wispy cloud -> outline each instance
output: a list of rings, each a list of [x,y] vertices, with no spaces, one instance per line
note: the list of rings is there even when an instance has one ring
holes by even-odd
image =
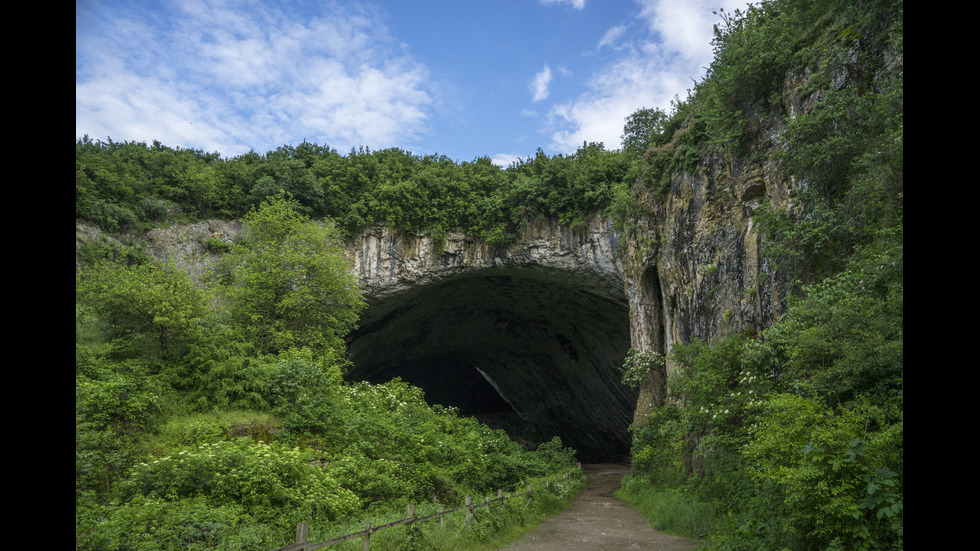
[[[156,11],[120,9],[117,4],[85,3],[76,15],[76,134],[118,140],[155,138],[169,145],[202,144],[207,149],[231,156],[255,148],[272,148],[306,139],[343,149],[363,145],[382,147],[408,141],[424,132],[436,95],[429,87],[427,68],[406,54],[369,9],[330,7],[303,19],[283,13],[271,5],[254,4],[247,10],[226,9],[222,3],[178,2]]]
[[[628,25],[618,25],[607,30],[600,40],[596,48],[598,50],[606,46],[614,45],[619,38],[624,34],[628,27]]]
[[[573,99],[555,104],[549,110],[547,131],[551,137],[550,148],[560,152],[572,152],[586,141],[601,141],[609,148],[619,148],[625,118],[642,107],[668,108],[672,99],[682,91],[692,88],[695,80],[701,78],[712,57],[711,41],[713,24],[718,20],[711,12],[721,6],[727,9],[743,6],[745,1],[727,0],[714,1],[700,0],[681,2],[666,0],[636,0],[640,8],[638,20],[646,30],[645,34],[622,45],[619,56],[593,75],[587,83],[587,90]],[[597,49],[622,39],[626,29],[624,25],[609,29],[602,38]]]
[[[539,0],[539,3],[543,5],[556,4],[566,4],[578,10],[582,10],[585,6],[586,0]]]
[[[549,94],[549,87],[552,80],[552,73],[550,67],[546,64],[542,70],[536,74],[529,87],[532,94],[532,99],[535,103],[541,101],[547,98]]]

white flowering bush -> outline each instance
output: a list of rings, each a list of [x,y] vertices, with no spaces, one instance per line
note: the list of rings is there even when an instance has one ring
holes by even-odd
[[[682,367],[668,380],[671,394],[679,398],[683,406],[681,415],[683,426],[689,440],[688,445],[698,461],[709,460],[721,450],[737,449],[746,435],[744,428],[751,425],[764,396],[773,389],[772,374],[764,372],[770,353],[762,344],[738,334],[709,345],[698,341],[685,346],[675,345],[672,358]]]

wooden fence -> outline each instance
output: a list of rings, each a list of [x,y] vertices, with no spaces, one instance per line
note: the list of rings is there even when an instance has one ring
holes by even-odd
[[[324,548],[353,539],[363,538],[363,550],[369,551],[371,534],[387,529],[403,525],[439,520],[440,527],[444,527],[444,517],[461,511],[466,511],[465,527],[470,527],[473,519],[480,520],[476,516],[474,510],[481,507],[487,507],[496,502],[504,503],[509,499],[527,497],[529,504],[535,492],[529,484],[527,491],[507,496],[499,489],[496,498],[488,498],[482,503],[473,503],[470,495],[465,496],[465,505],[447,511],[440,505],[439,512],[425,516],[417,517],[415,513],[415,505],[409,505],[407,509],[407,517],[374,527],[368,521],[364,530],[340,536],[317,543],[308,542],[309,525],[305,523],[298,523],[296,533],[296,543],[288,546],[278,548],[271,551],[312,551]],[[546,482],[545,490],[551,486]],[[566,480],[570,475],[565,474]]]

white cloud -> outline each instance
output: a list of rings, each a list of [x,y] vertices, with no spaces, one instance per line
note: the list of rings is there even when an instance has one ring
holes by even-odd
[[[254,149],[259,152],[306,139],[343,149],[367,144],[373,148],[401,145],[423,133],[435,102],[427,68],[405,54],[372,12],[354,8],[296,16],[256,3],[247,10],[232,11],[219,4],[185,2],[168,11],[120,10],[116,5],[87,4],[76,19],[76,134],[101,139],[148,141],[156,139],[168,145],[200,148],[230,156]],[[151,16],[165,21],[151,26]]]
[[[550,67],[546,64],[543,69],[543,70],[536,74],[530,85],[530,89],[532,93],[532,101],[537,102],[541,101],[547,98],[549,94],[549,86],[552,80],[552,75]]]
[[[711,42],[713,25],[721,21],[713,12],[721,7],[727,10],[745,6],[747,2],[743,0],[694,0],[682,2],[671,0],[636,0],[641,7],[640,16],[646,23],[651,32],[658,36],[666,46],[686,59],[697,61],[703,65],[710,62],[712,54]]]
[[[727,0],[711,2],[704,0],[681,2],[666,0],[636,0],[640,7],[639,18],[649,32],[647,36],[624,45],[620,57],[592,76],[587,85],[588,90],[571,100],[554,105],[549,112],[550,149],[560,152],[572,153],[586,141],[603,142],[608,149],[620,148],[623,125],[627,117],[638,109],[657,107],[669,109],[671,100],[682,91],[692,88],[695,80],[701,78],[712,59],[711,39],[713,26],[718,20],[712,12],[721,6],[727,10],[746,5],[744,1]],[[624,29],[614,27],[606,32],[599,44],[600,48],[622,38]]]
[[[491,162],[494,164],[504,168],[509,167],[513,163],[522,160],[520,156],[513,154],[504,154],[502,153],[494,155],[491,159]]]
[[[597,46],[597,50],[601,49],[606,46],[614,45],[619,38],[624,34],[628,27],[627,25],[617,25],[606,31],[600,40]]]
[[[543,5],[556,4],[565,4],[569,5],[575,9],[582,10],[585,6],[585,0],[539,0],[539,3]]]
[[[589,91],[572,100],[554,105],[548,114],[551,127],[551,148],[560,152],[571,153],[585,142],[603,142],[608,149],[619,148],[624,123],[627,116],[644,106],[667,106],[676,90],[683,89],[684,82],[673,75],[661,71],[659,64],[649,57],[635,54],[621,60],[592,79]]]

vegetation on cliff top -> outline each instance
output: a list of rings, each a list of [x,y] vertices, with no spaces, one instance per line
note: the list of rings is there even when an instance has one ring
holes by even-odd
[[[574,154],[549,156],[538,150],[534,157],[520,160],[503,169],[485,157],[459,163],[440,155],[419,156],[396,148],[372,151],[364,148],[343,155],[331,148],[305,142],[297,146],[284,146],[263,155],[253,152],[229,159],[195,150],[173,149],[160,144],[100,142],[83,137],[76,140],[76,220],[89,222],[109,231],[174,220],[214,218],[239,218],[268,198],[285,192],[292,196],[298,211],[313,218],[331,218],[347,236],[380,221],[410,231],[429,231],[438,237],[459,227],[492,243],[510,242],[528,219],[538,216],[551,217],[572,225],[608,206],[614,186],[630,178],[634,158],[623,152],[606,150],[602,144],[586,143]]]

